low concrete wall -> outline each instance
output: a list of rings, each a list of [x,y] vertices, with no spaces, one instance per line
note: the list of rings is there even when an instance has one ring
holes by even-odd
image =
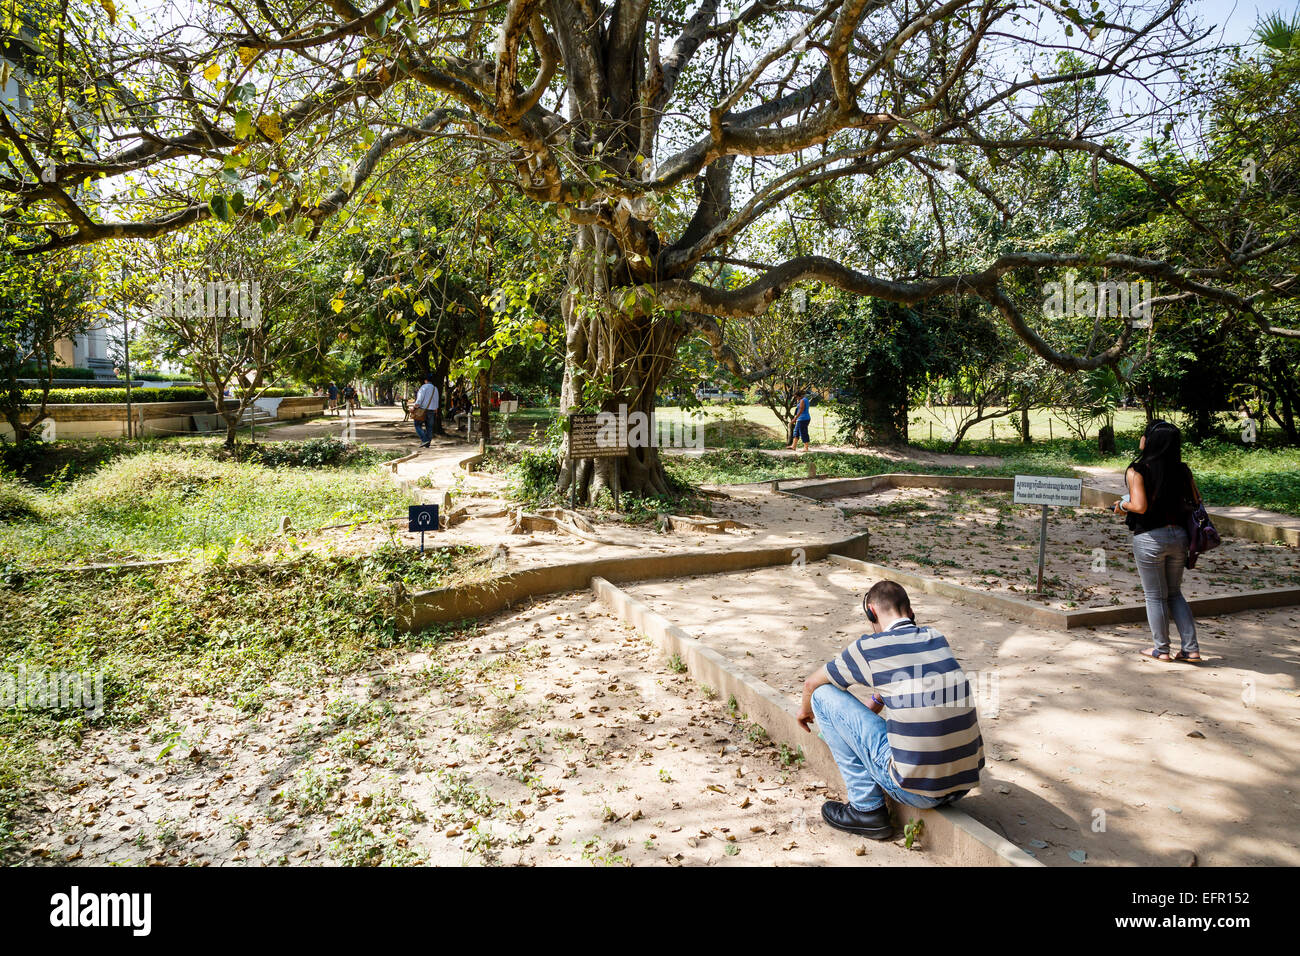
[[[863,494],[889,487],[917,487],[1003,491],[1012,492],[1015,479],[1006,477],[888,473],[869,477],[842,479],[830,479],[813,484],[804,479],[782,481],[782,492],[820,501],[857,494]],[[1279,542],[1292,546],[1300,546],[1300,529],[1222,514],[1211,507],[1207,509],[1215,526],[1221,534],[1267,544]],[[1085,485],[1082,490],[1081,507],[1111,507],[1118,496],[1113,492]]]
[[[1145,603],[1131,603],[1098,608],[1067,610],[1049,608],[1012,596],[970,588],[951,582],[912,573],[852,557],[832,554],[828,560],[862,572],[873,579],[889,578],[914,591],[933,594],[998,614],[1005,618],[1054,629],[1105,626],[1124,623],[1142,623],[1147,620]],[[1243,611],[1300,605],[1300,588],[1278,588],[1187,599],[1195,617],[1205,617]]]
[[[95,437],[125,437],[127,433],[127,405],[123,403],[104,404],[86,403],[48,406],[49,417],[53,420],[54,439],[67,439]],[[193,416],[215,414],[215,404],[209,400],[190,402],[133,402],[130,408],[136,434],[146,436],[193,432]],[[276,410],[276,421],[294,420],[322,414],[327,399],[303,396],[281,399]],[[0,423],[0,433],[11,440],[14,434],[7,424]],[[29,413],[25,418],[29,421],[35,416]]]
[[[805,732],[797,723],[795,708],[769,685],[745,673],[726,658],[598,575],[590,582],[595,595],[621,618],[655,641],[665,656],[678,655],[695,681],[708,684],[722,695],[732,695],[750,720],[762,726],[773,740],[802,749],[808,766],[829,781],[840,778],[839,770],[825,742],[817,734]],[[920,841],[926,851],[942,858],[946,865],[991,866],[1043,866],[1039,862],[959,809],[959,805],[924,811],[908,807],[896,807],[900,822],[920,817],[926,824]]]
[[[721,573],[791,563],[799,559],[796,550],[802,550],[802,559],[811,562],[836,554],[859,557],[866,554],[870,535],[864,533],[841,541],[769,548],[716,550],[664,555],[634,555],[624,558],[607,558],[527,569],[504,574],[482,583],[415,593],[398,613],[398,628],[414,632],[435,623],[467,619],[493,613],[530,597],[586,589],[595,576],[621,582],[682,577],[691,575]]]
[[[982,490],[1012,490],[1015,481],[1011,478],[978,476],[946,476],[899,473],[888,473],[857,478],[829,479],[812,484],[806,479],[790,479],[781,481],[782,492],[819,501],[852,495],[869,493],[883,488],[896,487],[922,487]]]

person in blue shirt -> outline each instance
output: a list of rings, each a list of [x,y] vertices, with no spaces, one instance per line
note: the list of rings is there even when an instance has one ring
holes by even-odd
[[[439,392],[434,383],[434,377],[431,373],[424,376],[424,381],[417,392],[414,403],[413,414],[414,427],[421,447],[430,447],[434,426],[434,417],[439,406]]]
[[[798,441],[802,440],[805,452],[809,451],[809,425],[811,417],[808,398],[805,392],[801,389],[796,392],[796,405],[795,418],[793,426],[791,443],[786,447],[790,450],[794,450]]]

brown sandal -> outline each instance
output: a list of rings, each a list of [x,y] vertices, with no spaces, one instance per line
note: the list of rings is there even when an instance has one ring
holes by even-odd
[[[1171,658],[1167,652],[1160,654],[1154,648],[1150,650],[1142,652],[1141,656],[1145,658],[1149,658],[1161,663],[1167,663],[1172,662],[1173,658]]]
[[[1195,657],[1191,657],[1181,650],[1172,657],[1172,661],[1181,662],[1196,665],[1202,663],[1203,658],[1198,655]]]

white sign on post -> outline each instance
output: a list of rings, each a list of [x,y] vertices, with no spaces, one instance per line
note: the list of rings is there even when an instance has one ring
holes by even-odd
[[[1016,475],[1014,481],[1013,502],[1017,504],[1033,504],[1047,506],[1080,506],[1083,481],[1078,479],[1036,476]]]
[[[1053,506],[1079,506],[1081,502],[1082,479],[1075,479],[1040,476],[1015,475],[1012,501],[1017,504],[1041,505],[1039,558],[1037,581],[1037,591],[1041,595],[1043,588],[1048,507]]]

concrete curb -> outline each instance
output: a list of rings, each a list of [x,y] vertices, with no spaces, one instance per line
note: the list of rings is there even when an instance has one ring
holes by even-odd
[[[832,562],[861,571],[875,578],[889,578],[911,589],[944,597],[1016,620],[1054,629],[1104,626],[1122,623],[1143,623],[1147,620],[1145,603],[1073,610],[1062,610],[1045,607],[1014,597],[971,588],[941,579],[928,577],[855,558],[834,554],[828,557]],[[1300,605],[1300,588],[1279,588],[1187,599],[1197,617],[1213,616],[1243,611]]]
[[[808,767],[829,780],[840,778],[838,768],[825,742],[817,735],[804,732],[797,723],[795,710],[774,688],[736,668],[730,661],[604,578],[596,575],[591,581],[592,592],[621,619],[654,640],[665,656],[678,655],[695,681],[708,684],[720,693],[733,696],[748,718],[762,726],[773,740],[802,749]],[[1040,866],[1044,865],[955,806],[924,811],[898,806],[900,821],[918,817],[925,821],[922,845],[951,865],[984,866]]]
[[[595,576],[621,582],[670,578],[735,571],[803,561],[819,561],[833,554],[854,556],[866,554],[869,537],[868,533],[837,541],[752,549],[715,550],[685,553],[598,559],[525,569],[504,574],[488,582],[416,592],[397,612],[397,627],[404,631],[416,631],[435,623],[461,620],[493,613],[532,597],[587,589]]]
[[[1016,597],[971,588],[938,578],[929,577],[860,559],[831,554],[830,560],[878,578],[887,577],[911,589],[933,594],[996,613],[1011,619],[1055,629],[1105,626],[1124,623],[1144,623],[1147,619],[1145,602],[1075,610],[1063,610],[1045,607]],[[1213,616],[1237,612],[1300,605],[1300,588],[1277,588],[1187,599],[1197,617]]]
[[[396,475],[398,465],[412,460],[418,456],[419,452],[417,451],[386,462],[381,467],[387,467],[392,475]]]
[[[860,478],[830,479],[814,485],[804,484],[781,490],[785,493],[820,501],[830,498],[867,493],[886,487],[924,487],[958,489],[1012,491],[1015,479],[1006,477],[888,473]],[[1283,526],[1227,515],[1208,508],[1211,519],[1220,533],[1260,543],[1271,544],[1279,541],[1292,546],[1300,546],[1300,529]],[[1113,503],[1117,494],[1084,484],[1082,496],[1082,507],[1105,507]],[[807,482],[807,479],[788,479],[786,483]]]

